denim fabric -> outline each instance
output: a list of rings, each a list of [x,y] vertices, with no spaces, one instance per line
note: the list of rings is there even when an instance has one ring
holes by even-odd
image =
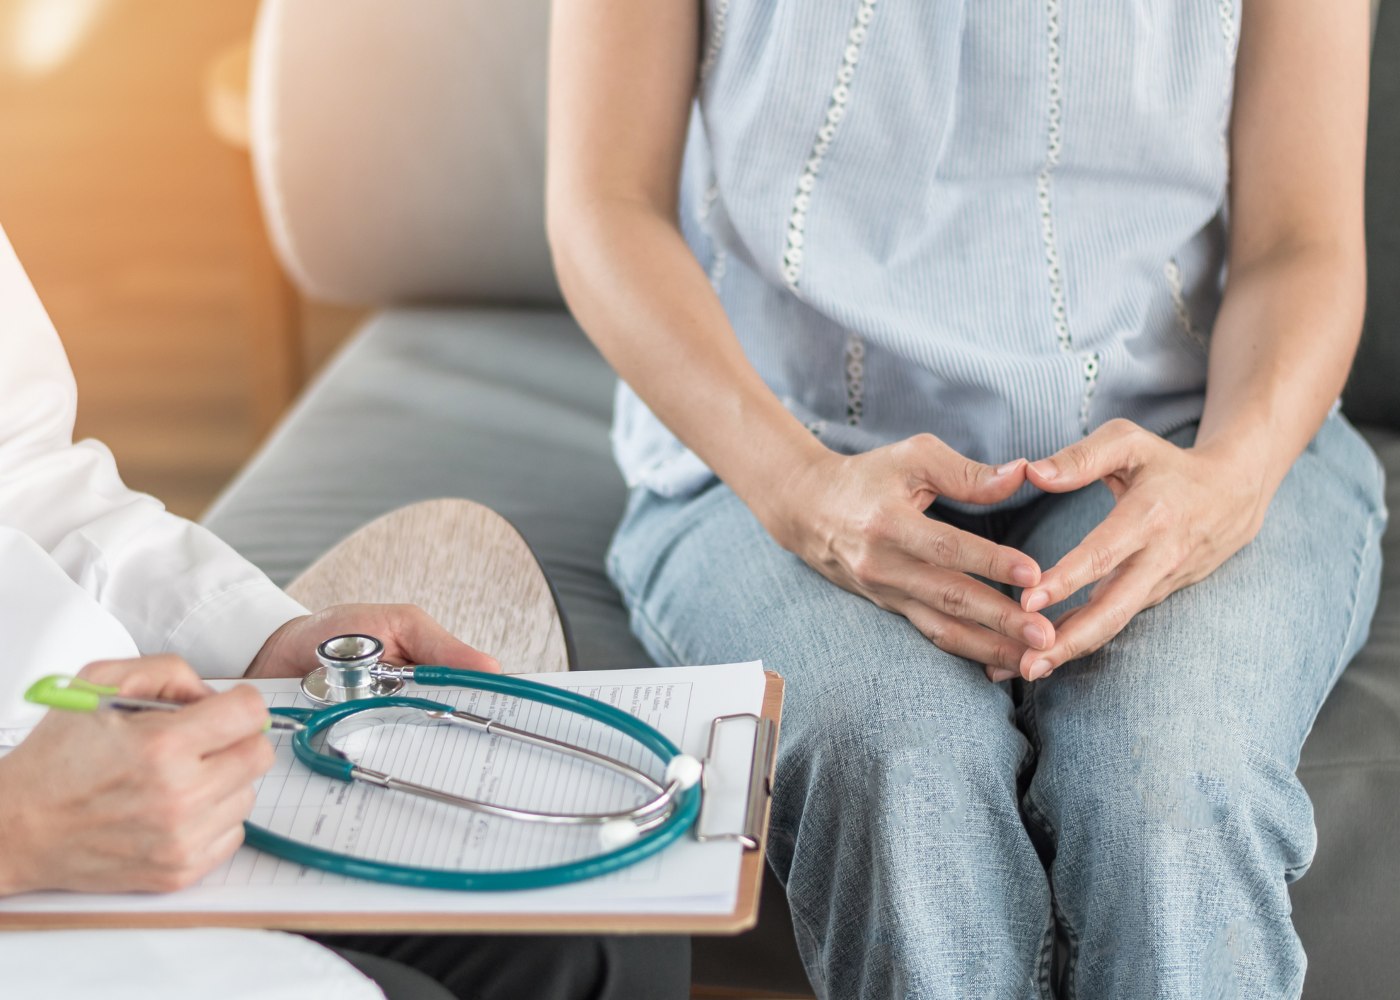
[[[1104,649],[1038,683],[989,683],[978,666],[932,647],[907,621],[833,585],[776,545],[733,493],[718,484],[684,500],[635,491],[610,553],[609,570],[631,610],[634,630],[661,664],[762,659],[788,682],[768,859],[786,887],[807,972],[822,998],[1043,997],[1251,1000],[1300,996],[1306,960],[1290,920],[1287,883],[1304,873],[1316,846],[1311,805],[1295,774],[1300,748],[1327,693],[1366,636],[1377,596],[1383,511],[1381,466],[1341,415],[1333,415],[1286,477],[1255,540],[1207,579],[1140,614]],[[1098,485],[1006,512],[941,515],[1014,545],[1049,566],[1107,515],[1112,497]],[[1194,427],[1172,437],[1189,445]]]

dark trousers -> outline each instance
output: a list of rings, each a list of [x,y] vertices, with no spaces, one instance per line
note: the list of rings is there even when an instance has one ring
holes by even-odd
[[[460,1000],[685,1000],[689,997],[691,957],[689,937],[608,936],[325,935],[314,939],[340,953],[381,985],[390,1000],[437,1000],[442,994],[413,973],[406,975],[382,960],[398,963],[426,976]]]

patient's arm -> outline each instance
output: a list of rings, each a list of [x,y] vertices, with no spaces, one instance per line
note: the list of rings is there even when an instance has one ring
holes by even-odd
[[[1229,272],[1221,309],[1212,331],[1205,406],[1194,447],[1182,452],[1140,429],[1112,423],[1051,459],[1060,467],[1054,480],[1031,468],[1033,484],[1060,493],[1102,479],[1114,492],[1118,502],[1112,514],[1056,566],[1048,569],[1040,586],[1021,595],[1028,608],[1054,604],[1087,585],[1096,587],[1088,604],[1061,622],[1055,647],[1025,658],[1023,673],[1038,677],[1105,644],[1141,610],[1208,576],[1255,537],[1279,484],[1320,427],[1345,382],[1361,332],[1366,280],[1363,199],[1366,132],[1368,19],[1365,0],[1320,4],[1305,0],[1270,0],[1244,4],[1231,133]]]
[[[602,7],[587,0],[565,0],[554,5],[551,48],[547,204],[549,236],[560,281],[573,313],[621,377],[640,392],[653,411],[758,511],[770,507],[796,465],[820,459],[826,449],[785,409],[749,363],[702,268],[681,235],[676,215],[680,169],[697,70],[699,3],[627,0]]]
[[[623,0],[603,5],[583,0],[556,0],[553,9],[549,118],[548,227],[557,271],[572,312],[611,364],[662,421],[740,496],[777,540],[837,584],[907,617],[932,641],[951,652],[1011,669],[1029,645],[1048,646],[1055,632],[1049,622],[967,574],[1025,586],[1038,582],[1040,570],[1029,557],[923,516],[936,494],[984,504],[1009,497],[1024,481],[1023,463],[999,472],[957,454],[928,434],[861,456],[838,455],[821,444],[786,410],[749,363],[717,297],[681,234],[676,216],[680,166],[697,72],[699,3]]]

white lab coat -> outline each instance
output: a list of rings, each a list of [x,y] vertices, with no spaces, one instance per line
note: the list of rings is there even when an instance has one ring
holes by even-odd
[[[205,677],[240,677],[270,633],[305,610],[214,535],[122,484],[109,449],[94,441],[71,441],[77,401],[75,381],[58,337],[4,233],[0,229],[0,633],[6,650],[0,658],[0,747],[16,745],[43,712],[21,700],[27,685],[47,673],[75,673],[89,661],[156,653],[179,653]],[[213,930],[159,932],[0,934],[0,995],[6,998],[87,996],[161,998],[382,997],[373,984],[325,949],[292,935]],[[0,808],[23,808],[23,803],[0,802]]]

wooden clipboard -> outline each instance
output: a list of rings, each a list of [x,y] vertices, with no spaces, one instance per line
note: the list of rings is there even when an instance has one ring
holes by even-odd
[[[112,928],[169,928],[214,927],[255,928],[324,933],[615,933],[735,935],[756,925],[763,876],[775,753],[768,755],[767,773],[762,776],[762,797],[756,804],[760,820],[751,824],[757,835],[757,848],[744,850],[735,909],[729,914],[697,915],[645,913],[574,914],[484,913],[265,912],[35,912],[0,912],[0,931]],[[766,682],[761,717],[772,722],[774,750],[781,719],[784,682],[778,673],[765,671]]]

